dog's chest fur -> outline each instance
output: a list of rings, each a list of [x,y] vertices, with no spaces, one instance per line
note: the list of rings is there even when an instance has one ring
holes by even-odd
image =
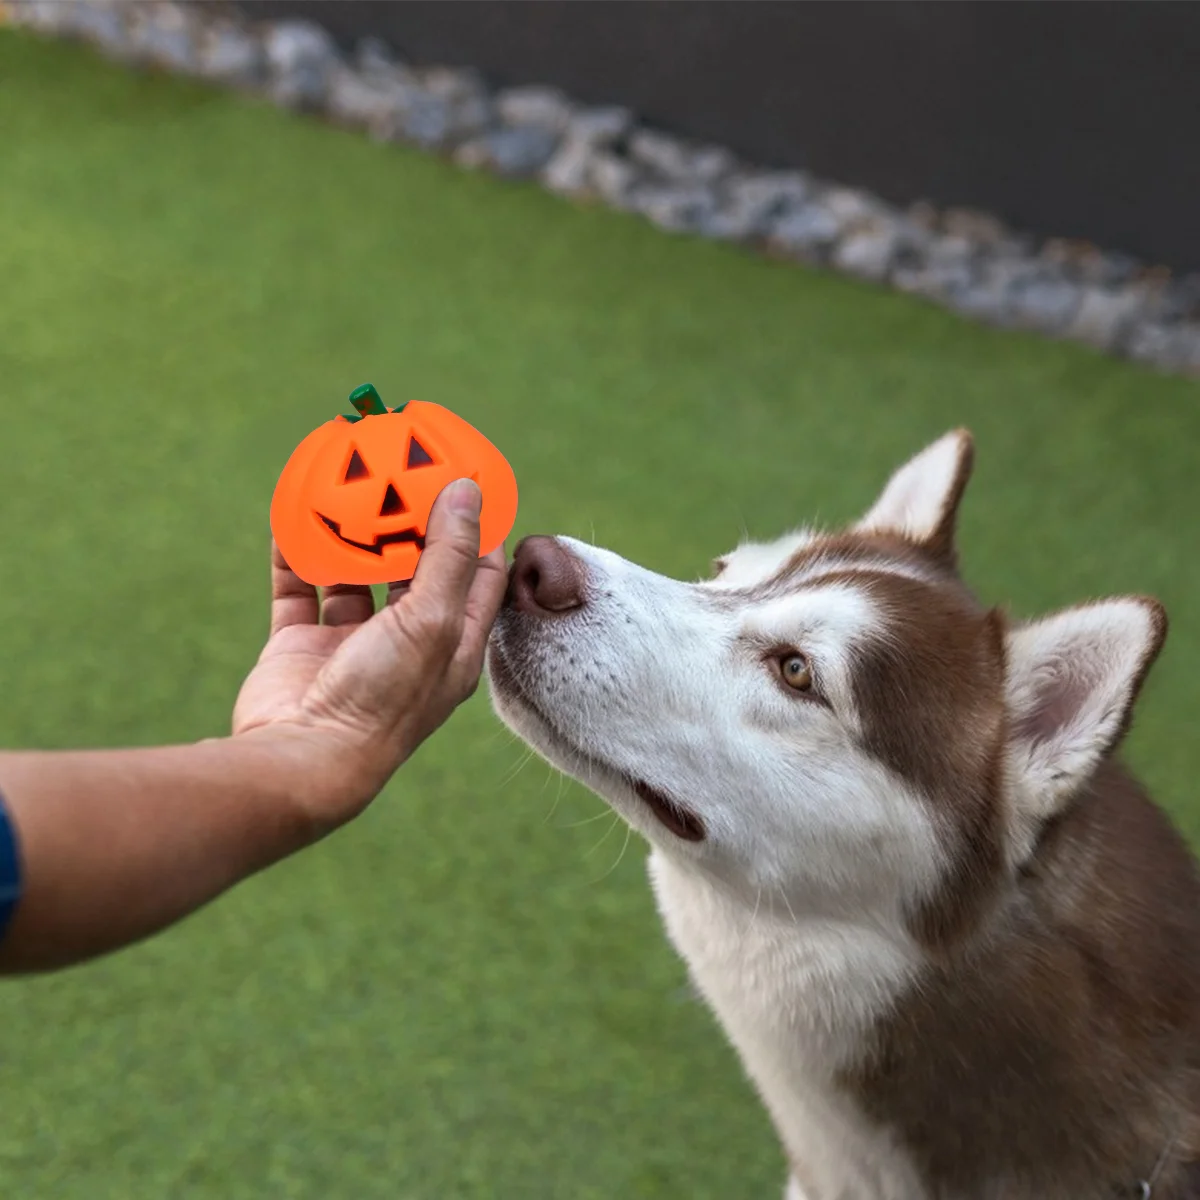
[[[907,1154],[884,1128],[869,1119],[838,1082],[839,1072],[855,1061],[872,1027],[914,974],[916,962],[893,949],[884,937],[832,922],[815,922],[805,930],[767,913],[766,906],[751,911],[657,852],[650,857],[650,873],[662,918],[673,944],[687,962],[694,982],[714,1009],[772,1117],[805,1200],[920,1200],[924,1195]]]

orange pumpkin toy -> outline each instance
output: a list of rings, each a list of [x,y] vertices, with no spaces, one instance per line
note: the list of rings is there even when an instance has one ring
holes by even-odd
[[[275,541],[291,569],[304,581],[317,586],[384,583],[411,579],[419,562],[431,506],[444,487],[459,477],[473,478],[482,491],[480,556],[501,546],[515,522],[518,498],[515,476],[505,457],[479,431],[445,407],[415,400],[388,410],[373,386],[367,383],[350,394],[357,415],[336,417],[310,433],[292,453],[277,483],[271,506],[271,526]]]

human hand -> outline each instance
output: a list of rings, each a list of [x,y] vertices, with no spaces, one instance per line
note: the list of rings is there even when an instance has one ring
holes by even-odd
[[[351,818],[369,803],[394,772],[479,684],[487,640],[505,591],[506,565],[503,547],[479,559],[480,491],[471,481],[462,480],[447,486],[431,509],[425,547],[412,582],[390,585],[385,606],[377,612],[369,586],[341,585],[325,589],[323,598],[289,569],[277,547],[272,545],[272,609],[270,638],[237,697],[233,717],[233,737],[265,741],[280,754],[280,768],[295,778],[297,798],[321,832]]]

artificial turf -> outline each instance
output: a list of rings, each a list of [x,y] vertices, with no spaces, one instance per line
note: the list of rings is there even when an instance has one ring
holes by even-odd
[[[289,450],[367,378],[389,399],[436,399],[480,426],[511,459],[523,492],[517,530],[583,535],[662,572],[694,577],[744,532],[768,537],[801,520],[845,521],[866,507],[892,466],[946,429],[964,423],[976,433],[978,466],[961,521],[965,571],[983,594],[1023,615],[1107,592],[1150,591],[1167,602],[1174,629],[1145,695],[1128,754],[1190,835],[1200,835],[1193,722],[1200,707],[1199,390],[1078,348],[974,327],[912,299],[656,231],[633,217],[585,208],[184,81],[128,73],[75,46],[52,45],[0,31],[0,679],[0,744],[43,747],[154,743],[222,734],[235,691],[264,638],[268,497]],[[424,746],[364,818],[315,849],[262,875],[155,941],[61,976],[0,986],[0,1196],[65,1200],[156,1198],[728,1197],[778,1194],[783,1167],[765,1116],[658,929],[637,843],[608,825],[599,802],[522,757],[480,693]]]

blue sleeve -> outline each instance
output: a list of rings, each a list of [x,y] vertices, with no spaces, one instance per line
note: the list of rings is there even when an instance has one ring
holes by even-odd
[[[21,880],[20,863],[15,831],[3,800],[0,794],[0,941],[2,941],[20,899],[21,891]]]

